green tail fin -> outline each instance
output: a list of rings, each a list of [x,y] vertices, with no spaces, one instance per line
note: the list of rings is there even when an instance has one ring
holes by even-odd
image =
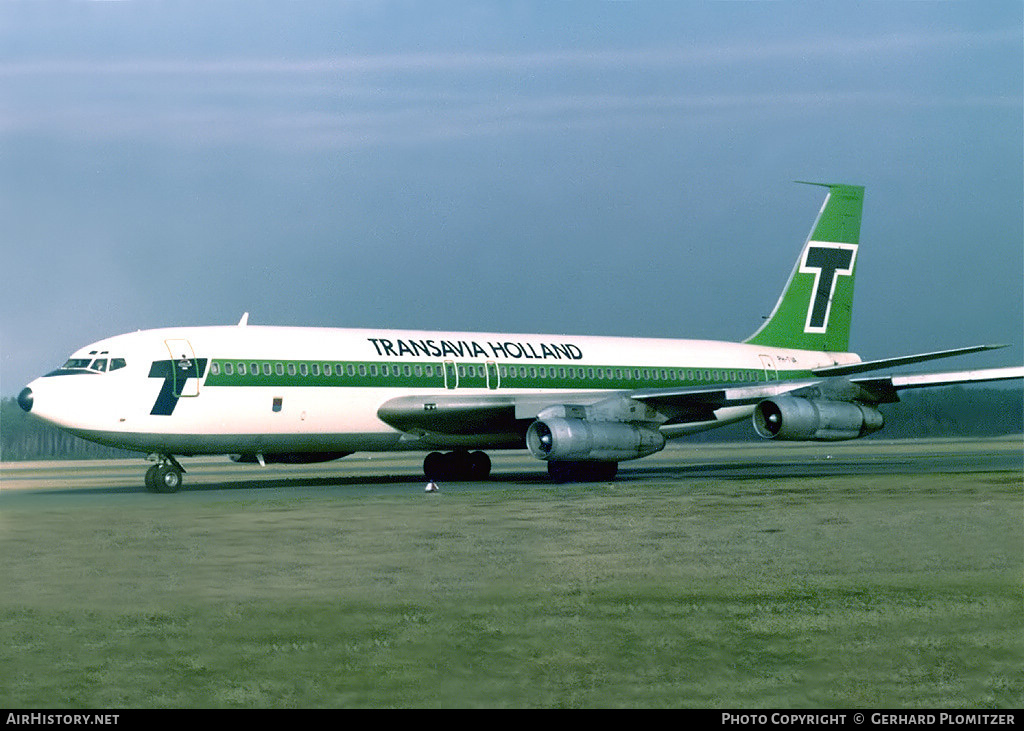
[[[828,188],[829,192],[785,288],[769,318],[746,342],[758,345],[841,352],[848,350],[856,264],[864,191],[862,186],[810,183]]]

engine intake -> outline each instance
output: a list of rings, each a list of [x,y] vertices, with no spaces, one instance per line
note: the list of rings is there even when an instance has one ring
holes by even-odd
[[[801,397],[784,396],[767,399],[756,406],[753,416],[753,423],[756,433],[767,439],[802,441],[833,441],[855,439],[880,430],[884,424],[883,416],[876,408],[857,402],[806,399]]]
[[[650,455],[663,449],[666,443],[665,437],[657,429],[625,423],[554,417],[533,422],[527,430],[526,441],[529,451],[538,459],[548,461],[618,461],[634,459]]]

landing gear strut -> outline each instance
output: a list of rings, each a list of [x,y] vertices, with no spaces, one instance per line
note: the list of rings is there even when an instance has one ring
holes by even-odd
[[[457,451],[448,453],[430,452],[423,461],[423,469],[426,477],[430,480],[449,480],[453,481],[472,480],[484,480],[488,478],[491,468],[491,462],[488,456],[483,451],[476,451],[471,453],[467,451]]]
[[[150,459],[155,459],[159,462],[148,469],[145,476],[145,486],[148,491],[156,493],[175,493],[181,488],[183,481],[184,468],[170,455],[151,455]]]

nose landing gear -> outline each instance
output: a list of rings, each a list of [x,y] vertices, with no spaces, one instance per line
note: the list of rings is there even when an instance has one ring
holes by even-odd
[[[150,459],[154,459],[158,462],[147,470],[145,477],[145,486],[148,491],[156,493],[175,493],[181,488],[185,471],[172,455],[150,455]]]

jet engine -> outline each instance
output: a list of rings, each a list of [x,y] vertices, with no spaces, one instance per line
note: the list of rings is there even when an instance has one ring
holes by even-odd
[[[619,422],[603,421],[590,421],[585,419],[553,417],[535,421],[531,424],[526,433],[527,446],[535,458],[547,461],[623,461],[647,456],[663,449],[666,443],[665,438],[658,429]]]
[[[855,439],[880,430],[884,424],[883,416],[875,407],[856,402],[809,399],[791,396],[782,396],[764,400],[756,406],[753,416],[753,426],[761,438],[800,441],[833,441]]]

